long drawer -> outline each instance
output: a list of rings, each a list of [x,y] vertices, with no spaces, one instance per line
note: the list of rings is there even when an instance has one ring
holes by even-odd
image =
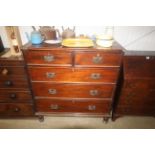
[[[6,77],[9,76],[17,76],[15,77],[20,76],[26,76],[25,70],[24,67],[7,67],[3,66],[5,67],[0,67],[0,76]]]
[[[5,103],[1,103],[0,106],[0,116],[5,116],[3,117],[10,116],[32,116],[34,114],[33,105],[21,103],[17,104],[13,103],[15,104],[8,103],[7,104]]]
[[[102,52],[82,52],[84,53],[77,52],[75,55],[75,66],[82,66],[80,67],[84,66],[95,67],[93,66],[100,67],[108,66],[115,67],[119,67],[121,65],[122,55],[120,54],[115,54],[111,53],[109,54]]]
[[[6,76],[8,77],[2,76],[0,78],[0,88],[4,88],[11,89],[12,88],[13,89],[17,88],[18,89],[19,88],[24,89],[28,89],[28,82],[26,78],[24,77]]]
[[[113,93],[114,91],[115,85],[111,84],[75,84],[69,83],[71,84],[56,84],[45,82],[35,82],[31,84],[33,85],[32,86],[34,91],[34,95],[37,97],[64,97],[75,98],[112,98]]]
[[[119,72],[119,68],[104,68],[100,69],[86,68],[81,69],[79,68],[61,68],[43,67],[30,67],[28,68],[30,77],[32,81],[46,81],[65,82],[99,82],[112,83],[116,83]]]
[[[19,103],[21,102],[28,103],[32,101],[32,97],[30,91],[24,91],[12,90],[8,90],[0,89],[0,101],[1,103],[10,102]]]
[[[71,66],[72,64],[72,59],[71,52],[67,52],[62,50],[58,51],[54,51],[50,50],[52,51],[48,50],[50,51],[31,51],[25,54],[25,58],[27,62],[28,65],[39,65],[37,64],[42,65],[46,65],[61,66],[59,65],[66,66]]]
[[[110,107],[111,101],[105,100],[94,100],[96,101],[90,100],[63,100],[45,99],[37,99],[36,102],[36,106],[37,112],[65,112],[88,113],[109,113],[110,111]]]

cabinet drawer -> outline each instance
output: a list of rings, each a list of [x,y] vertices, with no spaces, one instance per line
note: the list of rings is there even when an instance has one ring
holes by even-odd
[[[0,67],[0,77],[5,76],[3,77],[12,76],[25,76],[26,74],[24,67]]]
[[[38,112],[65,112],[88,113],[109,113],[110,111],[110,109],[111,101],[101,100],[94,100],[96,101],[88,100],[61,100],[43,99],[37,99],[36,102],[36,107]]]
[[[39,82],[34,82],[36,83],[32,83],[32,86],[34,91],[34,95],[38,97],[58,97],[81,98],[112,98],[113,93],[115,86],[111,84],[96,84],[92,85],[88,84],[53,84],[46,82],[47,83]]]
[[[0,101],[1,103],[8,102],[19,102],[17,103],[22,102],[31,102],[32,100],[31,93],[28,91],[22,91],[10,90],[0,89]]]
[[[96,66],[98,67],[109,66],[113,66],[117,67],[121,65],[122,55],[120,54],[114,54],[112,53],[106,54],[103,52],[95,52],[97,53],[91,52],[87,52],[85,53],[76,53],[75,56],[75,66],[90,66],[88,67],[94,66],[92,67]]]
[[[75,68],[77,69],[67,68],[60,68],[42,67],[29,67],[29,74],[31,78],[32,81],[46,81],[65,82],[103,82],[116,83],[119,71],[119,68],[105,68],[99,69],[85,68],[81,69]]]
[[[14,60],[9,60],[11,59],[7,60],[9,59],[4,59],[0,60],[0,67],[3,67],[8,66],[12,67],[15,66],[13,67],[18,66],[24,66],[24,63],[23,58],[20,58],[17,60],[18,59]]]
[[[124,68],[125,68],[124,70],[125,78],[141,78],[139,79],[146,78],[155,78],[155,68],[154,70],[155,62],[155,56],[125,56],[124,59]]]
[[[13,104],[9,103],[7,104],[0,104],[0,116],[4,117],[7,116],[30,116],[34,115],[33,106],[31,105],[23,104],[19,103],[21,104]]]
[[[13,88],[20,88],[24,89],[27,88],[25,89],[30,88],[28,86],[28,82],[26,78],[24,77],[19,77],[21,78],[17,77],[13,76],[14,77],[10,77],[6,76],[8,77],[2,76],[0,78],[0,88],[7,88],[7,89],[11,88],[15,89]]]
[[[70,52],[60,51],[30,51],[25,54],[26,62],[27,60],[28,65],[44,65],[59,66],[59,65],[66,66],[71,66],[72,60],[71,54]]]

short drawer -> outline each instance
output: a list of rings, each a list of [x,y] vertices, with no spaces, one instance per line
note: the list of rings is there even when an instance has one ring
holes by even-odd
[[[90,100],[62,100],[42,99],[38,99],[37,98],[36,103],[37,112],[66,112],[83,113],[110,113],[110,109],[111,101],[105,100],[94,100],[96,101]]]
[[[6,67],[4,66],[10,67],[8,66],[13,67],[20,66],[24,66],[24,62],[22,57],[18,59],[16,57],[16,61],[14,58],[14,60],[12,59],[11,61],[9,57],[9,59],[5,59],[5,58],[1,60],[0,61],[0,67]]]
[[[2,76],[0,78],[0,88],[8,88],[6,89],[12,88],[10,89],[14,88],[12,89],[19,88],[25,89],[29,88],[27,79],[24,77],[18,77],[12,76],[14,77],[10,77],[6,76],[8,77]]]
[[[63,98],[67,97],[72,98],[112,98],[112,96],[114,91],[115,85],[111,84],[75,84],[53,84],[46,82],[35,82],[31,84],[33,85],[32,86],[34,91],[34,95],[37,97],[59,97]]]
[[[34,114],[33,105],[21,104],[23,103],[18,104],[14,104],[10,103],[6,104],[5,103],[1,103],[0,106],[0,117],[11,116],[33,116]]]
[[[119,68],[105,68],[99,69],[85,68],[81,69],[77,68],[61,68],[43,67],[30,67],[28,68],[30,77],[32,81],[43,81],[68,82],[101,82],[116,83],[119,73]]]
[[[20,76],[25,76],[26,75],[25,68],[23,67],[0,67],[0,77],[5,76],[3,77],[12,76],[17,76],[15,77]]]
[[[154,70],[155,62],[155,56],[125,56],[124,59],[124,73],[125,78],[131,78],[129,79],[138,78],[142,79],[147,78],[155,78],[155,68]]]
[[[1,103],[10,102],[15,102],[15,103],[19,102],[17,103],[21,102],[28,103],[28,102],[32,102],[32,97],[30,91],[24,91],[10,90],[0,89],[0,101]]]
[[[59,65],[66,66],[70,66],[72,65],[72,61],[71,52],[59,51],[30,51],[26,53],[25,52],[25,57],[28,65],[51,65],[55,66]]]
[[[103,52],[89,52],[81,53],[83,52],[79,53],[81,52],[75,54],[75,66],[87,66],[91,67],[91,66],[95,67],[93,66],[101,67],[106,66],[119,67],[121,64],[122,59],[122,55],[120,54],[115,54],[111,53],[107,54]]]

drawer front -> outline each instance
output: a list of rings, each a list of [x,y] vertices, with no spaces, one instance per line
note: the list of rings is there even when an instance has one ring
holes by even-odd
[[[32,65],[38,65],[36,64],[45,65],[51,65],[55,66],[59,65],[66,66],[71,66],[72,64],[72,59],[71,54],[70,52],[60,51],[29,51],[31,52],[27,52],[25,55],[26,60],[29,65],[31,64]]]
[[[24,66],[24,61],[22,60],[9,60],[5,59],[7,60],[3,59],[1,60],[0,61],[0,67],[11,66],[9,67],[16,66]],[[21,59],[22,59],[22,58],[21,57]]]
[[[27,79],[23,77],[24,78],[20,77],[22,78],[16,77],[12,76],[14,77],[10,77],[6,76],[8,77],[2,76],[0,78],[0,88],[5,88],[9,89],[10,88],[14,88],[12,89],[17,88],[28,89],[29,88]]]
[[[62,100],[44,99],[37,99],[36,102],[36,107],[38,112],[66,112],[89,113],[109,113],[110,111],[110,107],[111,101],[101,100],[91,101],[93,100]]]
[[[0,77],[5,76],[3,77],[12,76],[25,76],[26,74],[24,67],[0,67]]]
[[[33,105],[32,107],[32,105],[22,104],[13,104],[10,103],[6,104],[0,104],[0,116],[4,117],[7,116],[30,116],[34,115]]]
[[[155,56],[125,56],[124,59],[124,64],[125,78],[149,78],[149,77],[151,78],[155,78],[155,68],[154,70],[155,62]]]
[[[113,93],[114,89],[114,85],[110,84],[98,84],[94,85],[86,84],[55,84],[47,83],[35,82],[37,83],[32,83],[32,86],[34,91],[34,95],[38,97],[58,97],[81,98],[112,98]]]
[[[119,66],[121,65],[122,55],[120,54],[111,54],[113,53],[106,54],[102,52],[98,52],[94,53],[92,52],[89,52],[85,53],[76,53],[75,56],[75,66],[90,66],[88,67],[94,66],[92,67],[96,66],[98,67],[109,66]]]
[[[86,68],[82,69],[60,68],[42,67],[29,67],[29,74],[31,78],[32,81],[47,81],[64,82],[103,82],[116,83],[119,72],[119,68],[110,68],[96,69]]]
[[[148,116],[155,116],[155,107],[141,107],[143,106],[140,107],[136,106],[138,107],[123,106],[119,106],[116,110],[116,115],[133,115],[137,116],[135,115],[139,116],[137,115]]]
[[[30,92],[28,91],[20,91],[10,90],[0,89],[0,101],[1,103],[10,102],[15,102],[15,103],[19,102],[17,103],[22,102],[26,103],[28,102],[32,102],[32,97]]]

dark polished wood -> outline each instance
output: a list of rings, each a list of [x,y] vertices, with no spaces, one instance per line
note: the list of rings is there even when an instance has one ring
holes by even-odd
[[[122,115],[127,115],[148,116],[155,116],[155,72],[154,68],[155,64],[155,57],[151,55],[150,56],[146,54],[147,55],[134,55],[134,52],[133,55],[126,56],[125,55],[123,64],[124,66],[124,74],[123,87],[122,87],[120,96],[118,104],[115,110],[115,116]]]
[[[41,114],[58,114],[62,113],[75,115],[79,114],[82,116],[87,114],[90,115],[106,117],[105,119],[111,118],[111,110],[113,109],[114,99],[115,94],[121,67],[123,54],[122,48],[119,44],[115,43],[111,48],[104,48],[100,49],[96,47],[90,48],[66,48],[61,46],[55,45],[49,45],[44,43],[39,45],[32,45],[28,44],[23,47],[23,52],[26,63],[29,76],[35,101],[37,112],[36,114],[41,118]]]
[[[0,56],[0,117],[4,118],[17,117],[25,117],[33,116],[34,114],[34,108],[32,99],[32,95],[30,90],[30,86],[29,86],[26,72],[23,57],[21,56],[11,56],[7,58],[1,58]]]

